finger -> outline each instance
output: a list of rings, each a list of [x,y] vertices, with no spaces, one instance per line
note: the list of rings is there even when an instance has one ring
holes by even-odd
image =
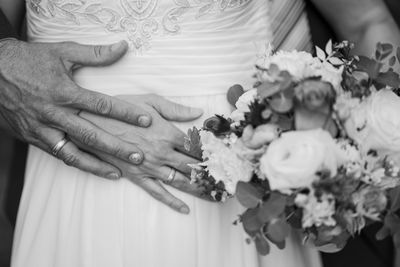
[[[164,182],[164,183],[173,187],[181,191],[200,197],[203,195],[203,189],[198,186],[197,184],[193,183],[191,183],[190,179],[186,176],[178,171],[175,172],[173,179],[169,182],[169,176],[171,173],[171,167],[166,166],[162,166],[164,167],[159,168],[159,172],[158,176],[159,180]]]
[[[144,158],[143,152],[136,146],[131,143],[122,141],[122,140],[97,127],[90,122],[76,115],[69,114],[67,113],[63,119],[63,129],[68,135],[70,137],[78,141],[85,149],[92,148],[101,151],[133,164],[141,164]]]
[[[115,44],[107,45],[84,45],[72,42],[66,42],[61,44],[57,44],[57,51],[63,56],[65,60],[69,61],[72,65],[93,66],[102,66],[109,65],[116,62],[123,56],[124,56],[128,49],[128,45],[126,41],[121,41]]]
[[[132,104],[111,96],[95,92],[82,88],[78,88],[73,92],[76,96],[74,102],[69,104],[69,106],[75,108],[88,111],[92,113],[101,115],[109,117],[121,121],[131,124],[143,127],[148,127],[151,123],[151,115],[146,111],[137,105]]]
[[[75,167],[79,169],[93,174],[102,177],[113,180],[119,179],[121,177],[121,173],[119,169],[110,164],[103,161],[89,154],[82,151],[71,141],[64,146],[58,155],[59,158],[62,159],[65,164]]]
[[[93,156],[80,150],[71,140],[63,146],[56,156],[60,159],[64,161],[67,165],[75,167],[79,169],[93,174],[102,177],[114,180],[121,177],[121,173],[119,169],[108,163],[104,162]],[[52,147],[64,138],[64,136],[61,132],[50,129],[46,129],[41,132],[48,134],[44,135],[46,139],[45,142],[49,144],[47,151],[51,153]]]
[[[174,150],[171,150],[173,151],[166,153],[169,155],[168,156],[165,161],[165,164],[177,170],[182,173],[188,177],[190,177],[192,169],[192,168],[187,165],[190,164],[194,164],[199,163],[199,161],[191,157]]]
[[[190,210],[188,206],[183,201],[179,199],[174,196],[169,192],[157,181],[150,178],[146,178],[141,180],[142,181],[137,184],[140,186],[154,198],[159,201],[165,204],[174,210],[184,214],[189,214]]]
[[[161,116],[167,120],[182,122],[189,121],[199,118],[203,113],[202,109],[185,106],[175,103],[164,98],[159,96],[154,96],[156,97],[151,97],[148,103],[156,109]]]

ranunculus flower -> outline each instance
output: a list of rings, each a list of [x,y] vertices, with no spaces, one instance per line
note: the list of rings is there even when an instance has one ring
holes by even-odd
[[[380,216],[382,212],[383,212],[387,205],[387,198],[382,189],[374,187],[367,187],[356,193],[353,196],[353,200],[356,206],[356,211],[360,216],[364,216],[376,221],[380,220]]]
[[[253,172],[253,167],[251,163],[238,155],[223,142],[223,140],[216,137],[211,132],[205,131],[200,131],[203,153],[203,158],[207,160],[200,165],[205,166],[209,173],[217,182],[222,181],[225,185],[226,191],[231,194],[235,193],[237,182],[242,181],[247,182],[251,179]]]
[[[250,110],[249,105],[253,102],[255,101],[257,94],[257,89],[251,89],[247,91],[244,94],[239,97],[235,105],[237,109],[238,110],[233,111],[231,115],[231,118],[235,121],[239,121],[244,120],[244,113],[249,112],[250,112]]]
[[[322,129],[317,130],[285,132],[281,137],[270,144],[266,152],[260,159],[260,171],[268,180],[272,190],[278,190],[285,193],[294,188],[310,187],[318,177],[317,173],[322,170],[329,170],[332,176],[336,176],[338,165],[338,148],[330,134]]]
[[[251,125],[246,126],[243,132],[242,138],[244,145],[251,149],[259,149],[263,146],[269,143],[278,138],[279,134],[279,128],[277,125],[273,124],[266,124],[258,126],[254,130]]]
[[[345,122],[345,128],[348,134],[360,147],[365,152],[371,150],[375,150],[381,153],[390,155],[400,152],[400,98],[390,90],[383,89],[377,92],[372,93],[366,100],[356,107],[352,109],[350,116]]]
[[[329,109],[330,106],[333,102],[335,98],[335,92],[331,84],[320,80],[311,79],[307,79],[297,85],[295,89],[295,94],[296,98],[303,106],[309,110],[316,110],[321,111],[327,108]]]

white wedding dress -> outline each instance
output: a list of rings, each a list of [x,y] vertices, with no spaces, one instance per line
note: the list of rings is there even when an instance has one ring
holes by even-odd
[[[294,235],[288,240],[286,250],[279,250],[273,246],[270,254],[266,257],[259,257],[253,244],[245,244],[246,235],[240,226],[231,224],[243,210],[234,198],[223,205],[204,201],[170,188],[171,192],[186,202],[191,208],[191,215],[181,215],[155,200],[140,188],[125,179],[109,181],[67,166],[60,161],[32,146],[29,152],[24,189],[17,221],[12,259],[12,267],[200,267],[320,267],[318,252],[314,249],[302,246],[298,237]],[[252,85],[253,67],[259,53],[272,38],[269,26],[269,1],[265,0],[27,0],[28,38],[34,42],[47,42],[72,41],[88,44],[111,43],[123,39],[129,41],[132,49],[119,63],[103,68],[86,68],[75,74],[76,81],[84,87],[111,95],[156,93],[179,103],[204,108],[205,116],[194,122],[177,124],[184,131],[193,125],[200,126],[205,117],[215,114],[226,114],[231,110],[226,100],[226,91],[233,83],[240,83],[248,87]]]

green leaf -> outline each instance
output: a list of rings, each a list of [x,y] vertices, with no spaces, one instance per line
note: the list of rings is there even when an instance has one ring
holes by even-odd
[[[374,82],[378,82],[376,83],[387,85],[391,87],[396,88],[400,87],[400,78],[399,74],[392,71],[389,71],[385,72],[380,72],[376,78],[375,77]]]
[[[396,51],[396,56],[399,63],[400,63],[400,47],[398,47]]]
[[[377,45],[377,50],[376,48],[375,56],[378,61],[381,61],[388,57],[393,51],[393,45],[391,44],[385,43],[383,44],[379,42]]]
[[[254,208],[256,209],[247,209],[245,213],[241,215],[241,218],[245,232],[251,236],[255,236],[256,234],[260,232],[260,230],[263,226],[263,222],[259,219],[257,215],[258,213],[258,208]]]
[[[184,141],[184,147],[187,152],[187,154],[197,159],[202,160],[202,155],[201,142],[200,138],[199,131],[196,127],[192,127],[194,128],[188,130],[187,136]]]
[[[267,239],[262,235],[257,235],[255,239],[256,248],[259,254],[264,255],[264,256],[269,254],[270,250],[270,245],[268,243]]]
[[[333,52],[332,38],[331,40],[330,38],[325,47],[325,52],[326,52],[328,56],[332,54]]]
[[[227,99],[229,103],[233,106],[235,106],[240,96],[243,95],[244,91],[243,87],[241,85],[237,84],[231,86],[228,91],[227,95]]]
[[[316,52],[317,57],[322,61],[325,61],[326,59],[326,55],[324,51],[320,48],[317,46],[315,46]]]
[[[241,181],[237,183],[236,192],[236,196],[240,204],[247,208],[254,208],[262,202],[263,194],[262,190],[249,183],[241,182]]]
[[[357,64],[357,70],[359,70],[367,73],[368,75],[371,79],[375,79],[378,75],[380,70],[383,65],[382,63],[376,61],[376,60],[363,56],[359,56],[359,60]]]
[[[263,223],[267,223],[274,219],[278,218],[284,212],[286,205],[286,198],[284,195],[274,192],[273,192],[267,200],[263,202],[261,206],[260,207],[258,216]]]
[[[395,65],[396,61],[396,56],[392,56],[389,60],[389,66],[391,66],[391,67]]]
[[[275,220],[268,224],[266,233],[265,233],[268,239],[272,242],[278,246],[278,248],[283,249],[285,245],[285,240],[289,235],[290,231],[290,227],[287,222],[281,219],[277,219],[279,220]]]

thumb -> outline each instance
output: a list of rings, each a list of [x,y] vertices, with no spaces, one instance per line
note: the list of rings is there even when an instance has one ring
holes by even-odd
[[[69,61],[72,65],[93,66],[104,66],[112,64],[119,60],[123,56],[125,55],[128,49],[128,45],[126,41],[120,41],[120,42],[108,45],[84,45],[72,42],[69,42],[60,44],[56,44],[58,50],[65,60]]]
[[[162,97],[157,96],[155,99],[151,99],[149,102],[158,112],[161,116],[167,120],[180,122],[191,121],[200,117],[203,113],[202,109],[190,107],[178,104],[168,100]]]

